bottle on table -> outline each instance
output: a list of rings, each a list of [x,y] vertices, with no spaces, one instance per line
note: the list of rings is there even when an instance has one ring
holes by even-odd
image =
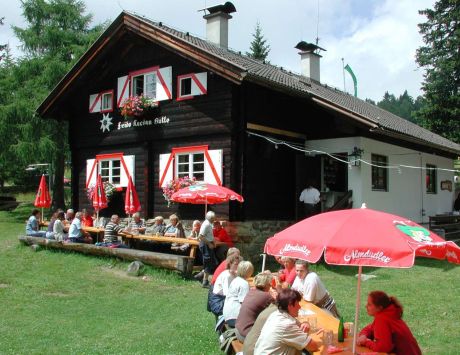
[[[344,342],[344,326],[343,317],[341,316],[340,318],[338,330],[338,342]]]

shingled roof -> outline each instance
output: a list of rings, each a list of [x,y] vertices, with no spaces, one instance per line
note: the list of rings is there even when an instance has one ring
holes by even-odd
[[[339,90],[273,65],[259,61],[226,48],[222,48],[205,40],[152,21],[144,17],[132,14],[139,19],[148,23],[210,54],[228,62],[241,69],[245,80],[263,80],[290,91],[296,91],[301,95],[314,97],[367,119],[379,128],[415,138],[423,142],[438,146],[441,150],[446,150],[460,154],[460,145],[385,110]]]
[[[254,59],[229,49],[220,47],[203,39],[167,26],[160,22],[155,22],[145,17],[130,12],[124,11],[105,32],[110,31],[112,26],[125,16],[136,20],[153,29],[158,33],[162,33],[186,46],[190,46],[205,56],[220,60],[223,64],[227,64],[231,70],[237,73],[239,80],[263,83],[274,89],[288,93],[292,95],[308,97],[318,103],[339,111],[344,112],[363,123],[367,124],[375,133],[388,135],[420,144],[433,147],[442,151],[456,154],[460,154],[460,145],[402,118],[353,96],[334,88],[289,71],[277,66]],[[137,32],[143,30],[138,27],[133,31]]]

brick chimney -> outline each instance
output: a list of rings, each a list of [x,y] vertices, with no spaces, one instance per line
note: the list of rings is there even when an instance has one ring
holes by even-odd
[[[301,75],[316,81],[320,82],[320,58],[323,57],[317,53],[321,50],[325,51],[326,50],[314,44],[301,41],[294,47],[300,50],[301,62]]]
[[[234,6],[231,2],[227,2],[222,5],[218,5],[204,9],[209,13],[203,16],[206,21],[206,37],[207,41],[211,42],[223,48],[228,48],[228,20],[232,18],[231,13],[236,12],[236,8]]]

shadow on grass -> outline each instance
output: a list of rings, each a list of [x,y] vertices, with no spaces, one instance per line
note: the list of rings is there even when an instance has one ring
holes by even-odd
[[[450,263],[446,260],[439,260],[420,257],[417,257],[414,264],[423,267],[425,267],[434,268],[442,270],[446,272],[451,270],[457,267],[454,263]]]

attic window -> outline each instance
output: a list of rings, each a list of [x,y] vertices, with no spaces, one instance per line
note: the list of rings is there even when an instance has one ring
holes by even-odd
[[[180,97],[189,96],[192,94],[192,78],[190,77],[186,78],[184,78],[180,80]]]
[[[101,105],[101,112],[109,112],[113,111],[113,91],[111,91],[102,94]]]
[[[140,75],[136,75],[132,77],[132,92],[131,90],[133,96],[138,96],[143,95],[152,99],[156,99],[156,90],[157,76],[156,72],[149,72]]]

